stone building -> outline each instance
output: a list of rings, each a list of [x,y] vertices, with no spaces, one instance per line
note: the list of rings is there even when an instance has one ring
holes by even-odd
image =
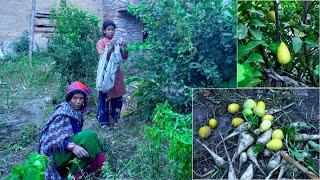
[[[141,21],[126,11],[128,3],[136,4],[138,0],[67,0],[67,3],[94,14],[100,19],[100,27],[104,19],[113,19],[117,26],[116,37],[121,36],[129,43],[142,40],[143,38],[142,30],[143,26]],[[0,11],[1,15],[0,22],[0,56],[1,54],[1,50],[6,54],[12,53],[12,48],[10,44],[20,38],[24,31],[29,31],[30,19],[32,7],[32,0],[16,0],[12,1],[4,0],[0,0]],[[52,7],[60,5],[60,0],[36,0],[36,5],[35,34],[35,47],[40,48],[46,48],[49,41],[50,36],[54,30],[54,27],[48,19],[49,14]]]

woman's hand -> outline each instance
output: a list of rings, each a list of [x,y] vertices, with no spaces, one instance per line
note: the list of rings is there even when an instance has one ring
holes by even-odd
[[[74,145],[76,146],[72,149],[73,154],[74,154],[79,158],[87,157],[90,155],[88,153],[85,149],[78,145]]]

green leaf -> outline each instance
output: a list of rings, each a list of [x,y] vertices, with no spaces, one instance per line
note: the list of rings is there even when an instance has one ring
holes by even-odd
[[[245,55],[248,53],[257,46],[260,45],[267,46],[267,43],[263,40],[259,40],[261,41],[252,41],[250,42],[246,45],[240,45],[238,51],[238,60],[239,60]]]
[[[249,29],[251,30],[249,30],[252,36],[257,40],[261,40],[262,38],[262,32],[259,30]]]
[[[261,27],[265,27],[265,26],[262,22],[257,19],[250,19],[249,21],[249,25]]]
[[[245,80],[246,76],[245,78],[245,70],[243,65],[241,64],[237,64],[237,82],[241,82],[241,81]]]
[[[260,15],[262,17],[266,16],[265,15],[263,11],[261,10],[252,9],[248,11],[251,12],[249,13]]]
[[[238,37],[240,40],[245,38],[247,36],[248,30],[246,26],[241,23],[238,25]]]
[[[252,54],[251,54],[247,60],[244,62],[262,62],[263,64],[264,61],[262,56],[258,53],[254,53]]]
[[[301,39],[299,37],[296,37],[292,38],[293,49],[295,53],[299,52],[302,46],[302,42],[303,43]]]
[[[277,53],[277,50],[280,44],[281,43],[271,43],[268,47],[271,52],[276,53]]]
[[[294,32],[294,35],[297,37],[301,37],[299,38],[306,36],[306,34],[302,31],[296,28],[293,28]]]

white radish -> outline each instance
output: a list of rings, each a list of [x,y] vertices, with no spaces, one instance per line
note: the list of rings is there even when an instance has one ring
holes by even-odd
[[[275,153],[270,159],[268,163],[267,167],[270,171],[274,169],[279,165],[281,161],[281,157],[279,153]]]
[[[263,153],[264,157],[268,157],[271,156],[271,151],[267,149],[264,149]]]
[[[254,143],[254,138],[249,134],[245,132],[242,132],[239,137],[239,140],[238,147],[235,154],[234,155],[232,161],[234,161],[240,154]]]
[[[220,136],[221,137],[224,148],[225,151],[228,159],[229,168],[228,175],[228,180],[237,180],[237,179],[234,167],[233,168],[232,162],[231,160],[225,144],[223,137],[220,132],[221,131],[218,131]]]
[[[277,179],[279,180],[282,179],[282,178],[284,174],[287,169],[288,165],[286,161],[284,160],[281,161],[280,171]]]
[[[261,132],[259,128],[258,128],[254,130],[253,129],[253,133],[258,136],[259,134],[260,136]]]
[[[247,151],[248,159],[250,159],[258,168],[265,176],[265,173],[260,167],[258,163],[256,155],[253,150],[253,146],[251,146]]]
[[[240,178],[240,180],[251,180],[253,177],[253,173],[254,175],[253,170],[253,164],[250,164],[246,170],[242,175]]]
[[[251,127],[250,123],[246,122],[244,122],[244,123],[240,125],[230,134],[226,137],[225,136],[224,141],[226,141],[226,140],[238,135],[242,132],[250,129]],[[216,152],[218,147],[222,142],[221,140],[216,146],[215,150],[216,148]]]
[[[269,180],[273,174],[277,169],[279,169],[282,164],[281,162],[280,164],[271,171],[270,172],[266,178],[265,180]]]
[[[203,146],[211,155],[212,156],[215,163],[218,167],[219,167],[223,166],[226,162],[223,158],[218,155],[208,148],[207,146],[197,139],[194,139]]]
[[[297,134],[295,137],[295,141],[304,141],[315,140],[319,140],[320,138],[320,134],[308,135],[310,134]]]
[[[272,135],[272,131],[274,130],[270,129],[268,130],[261,135],[257,140],[257,143],[263,144],[264,145],[268,143],[271,139]]]
[[[247,153],[246,152],[242,152],[240,155],[240,156],[239,160],[240,158],[239,166],[239,170],[241,170],[241,168],[242,164],[246,162],[247,160]]]
[[[295,122],[289,125],[293,127],[298,131],[299,131],[303,129],[310,130],[308,129],[312,129],[312,127],[305,122],[303,121],[299,121]]]

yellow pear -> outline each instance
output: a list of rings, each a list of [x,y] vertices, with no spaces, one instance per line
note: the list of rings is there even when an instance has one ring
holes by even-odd
[[[275,12],[271,10],[271,11],[268,12],[266,16],[267,20],[275,23],[276,21]]]
[[[281,42],[277,50],[277,55],[278,61],[279,63],[284,65],[285,64],[289,63],[291,59],[290,52],[288,48],[287,47],[284,42]]]

